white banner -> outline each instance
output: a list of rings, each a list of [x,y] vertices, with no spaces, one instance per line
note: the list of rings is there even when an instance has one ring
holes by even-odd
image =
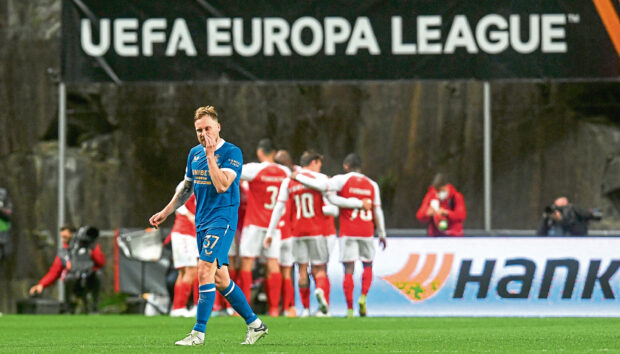
[[[373,270],[373,281],[367,300],[368,316],[589,316],[620,317],[620,270],[620,238],[612,237],[568,238],[526,238],[516,237],[494,238],[484,237],[468,238],[388,238],[388,248],[383,252],[378,245]],[[332,250],[328,269],[331,285],[331,314],[338,316],[345,315],[346,307],[342,287],[343,269],[338,260],[337,244]],[[357,263],[355,273],[355,302],[360,294],[362,266]]]

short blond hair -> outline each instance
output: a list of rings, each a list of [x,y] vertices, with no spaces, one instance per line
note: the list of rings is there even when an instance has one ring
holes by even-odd
[[[205,107],[200,107],[195,111],[194,120],[195,121],[203,118],[206,116],[208,116],[215,120],[219,122],[218,118],[218,114],[216,110],[213,106],[203,106]]]

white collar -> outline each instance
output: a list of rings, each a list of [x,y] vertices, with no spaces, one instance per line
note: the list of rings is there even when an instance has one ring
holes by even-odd
[[[220,138],[220,142],[217,144],[216,149],[217,150],[222,147],[225,142],[226,141],[222,138]]]

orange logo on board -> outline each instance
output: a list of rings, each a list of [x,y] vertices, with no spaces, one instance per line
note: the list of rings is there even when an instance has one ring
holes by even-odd
[[[420,254],[410,254],[408,261],[401,270],[394,274],[382,277],[385,280],[391,284],[398,290],[414,302],[421,302],[435,295],[444,285],[449,275],[454,259],[454,254],[445,254],[440,260],[439,270],[433,278],[430,278],[438,260],[437,254],[428,254],[419,271],[415,275],[414,272],[418,265],[420,258]]]
[[[593,0],[595,6],[597,10],[617,52],[620,57],[620,17],[616,12],[612,0]]]

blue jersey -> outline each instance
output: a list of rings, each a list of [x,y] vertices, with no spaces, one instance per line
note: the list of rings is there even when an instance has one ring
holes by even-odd
[[[241,150],[236,146],[221,139],[216,148],[215,155],[218,167],[224,171],[233,172],[236,176],[234,181],[225,193],[218,193],[212,183],[203,145],[198,145],[190,150],[187,163],[185,179],[193,182],[193,188],[196,199],[196,212],[195,216],[196,230],[201,231],[213,228],[229,228],[236,231],[238,215],[238,208],[240,203],[239,184],[243,162]]]

